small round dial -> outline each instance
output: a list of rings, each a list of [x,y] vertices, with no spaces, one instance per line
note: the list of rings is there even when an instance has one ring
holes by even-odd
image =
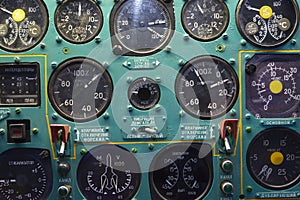
[[[77,172],[77,182],[80,190],[86,199],[99,199],[103,200],[120,199],[129,199],[133,198],[137,191],[139,187],[141,179],[141,173],[139,165],[136,159],[130,152],[123,148],[118,146],[112,145],[102,145],[94,148],[89,151],[81,160],[78,167]]]
[[[52,105],[57,112],[65,118],[72,121],[82,122],[94,119],[102,114],[106,109],[109,106],[112,96],[113,87],[111,77],[102,65],[94,60],[86,58],[74,58],[61,63],[53,73],[50,78],[48,91],[50,100]]]
[[[293,36],[297,29],[299,19],[299,15],[298,6],[295,0],[270,0],[266,1],[248,0],[241,0],[238,5],[236,12],[236,19],[238,28],[241,34],[246,40],[254,45],[261,47],[273,47],[278,46],[286,42]]]
[[[173,33],[174,27],[174,20],[171,16],[168,9],[164,3],[159,0],[155,1],[149,0],[143,0],[139,1],[131,0],[124,1],[120,1],[120,3],[115,6],[111,14],[112,26],[111,30],[112,34],[112,40],[116,42],[113,48],[119,46],[123,50],[124,54],[150,54],[158,51],[165,47],[169,41]]]
[[[52,189],[53,180],[50,153],[48,150],[42,149],[35,149],[25,148],[20,149],[16,148],[3,152],[0,156],[0,165],[1,169],[0,174],[0,199],[12,200],[21,199],[28,200],[47,199]]]
[[[256,182],[266,188],[277,190],[281,190],[289,188],[300,182],[300,168],[298,167],[300,164],[300,137],[299,133],[287,128],[271,128],[263,131],[256,136],[251,142],[247,151],[247,166],[250,174]]]
[[[226,29],[228,25],[229,19],[229,13],[228,9],[226,5],[223,1],[217,0],[188,0],[185,4],[182,10],[181,17],[184,29],[189,35],[197,40],[204,41],[210,41],[215,39],[219,37]]]
[[[208,144],[193,143],[195,144],[182,143],[180,144],[172,144],[164,148],[156,154],[150,166],[149,181],[151,188],[152,199],[170,199],[174,200],[185,199],[192,200],[197,199],[202,199],[208,191],[211,185],[213,177],[211,154],[211,148]]]
[[[5,50],[15,52],[19,52],[28,50],[32,48],[38,44],[43,38],[47,31],[49,21],[48,20],[48,13],[45,5],[43,1],[37,0],[20,0],[16,3],[13,3],[9,0],[0,0],[0,47]]]
[[[160,98],[160,90],[159,86],[156,82],[149,78],[143,77],[145,78],[140,78],[134,81],[130,86],[128,90],[128,96],[131,104],[135,107],[142,110],[147,110],[153,108],[158,102]]]
[[[64,0],[58,7],[55,13],[55,23],[57,30],[62,37],[66,40],[72,43],[85,43],[90,41],[98,35],[102,27],[103,23],[103,17],[102,12],[99,6],[92,0]]]
[[[183,110],[194,117],[204,119],[210,119],[222,116],[229,110],[232,108],[238,96],[239,89],[238,78],[233,68],[225,61],[220,58],[212,56],[201,56],[192,59],[184,65],[177,75],[175,86],[176,97]]]

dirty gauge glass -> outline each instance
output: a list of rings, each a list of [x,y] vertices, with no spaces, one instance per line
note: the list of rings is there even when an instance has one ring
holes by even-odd
[[[46,33],[48,26],[48,13],[45,5],[43,1],[37,0],[20,0],[16,1],[6,0],[0,0],[0,47],[5,50],[13,52],[18,52],[25,51],[32,48],[38,44],[43,38]]]

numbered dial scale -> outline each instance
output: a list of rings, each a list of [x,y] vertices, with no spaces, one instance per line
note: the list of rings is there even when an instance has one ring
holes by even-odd
[[[40,0],[18,0],[17,3],[14,3],[10,0],[0,0],[0,47],[5,50],[14,52],[18,52],[27,50],[32,48],[38,44],[43,38],[47,31],[49,20],[48,22],[49,16],[45,4]]]
[[[200,56],[193,59],[186,63],[179,72],[176,78],[175,90],[177,99],[183,110],[194,117],[204,119],[210,119],[222,116],[223,115],[232,108],[235,103],[238,96],[239,89],[238,78],[233,68],[227,62],[220,58],[212,56]]]
[[[197,40],[204,41],[208,41],[213,40],[219,37],[226,29],[228,25],[229,19],[229,13],[228,9],[226,5],[223,1],[219,0],[204,0],[206,1],[198,0],[188,0],[185,4],[182,10],[181,17],[183,26],[185,30],[189,35]]]
[[[84,155],[79,164],[77,171],[77,180],[78,186],[80,190],[86,199],[99,199],[103,200],[120,199],[132,199],[136,193],[139,187],[141,179],[141,173],[139,165],[136,159],[130,152],[123,148],[119,146],[111,145],[102,145],[92,148],[88,153]]]
[[[153,1],[151,0],[123,0],[116,4],[111,13],[110,19],[111,29],[111,38],[112,40],[114,53],[118,54],[135,55],[143,55],[155,53],[165,47],[173,35],[174,23],[173,2],[168,3],[158,0]]]
[[[250,174],[256,182],[266,188],[277,190],[281,190],[290,188],[300,182],[300,137],[299,133],[287,128],[271,128],[263,131],[256,136],[249,145],[247,152],[247,166]]]
[[[299,19],[299,15],[298,6],[295,0],[269,0],[265,1],[249,0],[241,0],[237,7],[236,14],[236,20],[238,28],[242,36],[249,42],[257,46],[264,47],[273,47],[278,46],[288,41],[293,35],[297,29]]]
[[[65,118],[71,121],[81,122],[94,119],[102,114],[106,109],[109,106],[112,96],[113,87],[111,77],[102,65],[94,60],[86,58],[74,58],[61,63],[53,73],[50,78],[49,83],[48,95],[52,105],[57,112]]]
[[[26,200],[33,199],[35,200],[40,199],[47,199],[52,189],[53,181],[50,153],[48,150],[42,149],[20,148],[16,148],[4,152],[0,154],[0,199],[14,200],[18,199],[22,199]]]
[[[92,0],[65,0],[59,5],[55,13],[55,23],[57,30],[62,37],[66,40],[72,43],[85,43],[91,40],[97,36],[101,29],[103,24],[103,17],[102,12],[99,6]]]
[[[248,61],[245,66],[246,78],[246,108],[257,118],[290,118],[299,117],[300,90],[298,88],[300,77],[300,68],[298,64],[300,61],[300,56],[297,54],[264,54],[260,55],[258,54],[253,56],[251,60]]]
[[[154,157],[150,167],[149,182],[151,189],[152,199],[168,199],[177,200],[182,199],[195,200],[202,199],[210,189],[213,177],[213,172],[211,148],[208,144],[200,144],[182,143],[180,144],[172,144],[164,148],[159,152]]]

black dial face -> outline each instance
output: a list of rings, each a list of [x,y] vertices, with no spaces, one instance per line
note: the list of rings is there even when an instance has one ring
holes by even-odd
[[[130,101],[131,104],[135,107],[142,110],[147,110],[153,108],[158,102],[160,98],[160,90],[159,86],[156,82],[149,78],[144,77],[146,78],[140,78],[136,80],[132,83],[131,84],[128,90],[128,97]]]
[[[0,106],[40,106],[40,78],[39,67],[40,67],[38,63],[23,63],[19,64],[13,63],[6,64],[0,64],[0,72],[1,76],[0,81]]]
[[[50,100],[52,105],[57,112],[65,118],[72,121],[81,122],[94,119],[103,113],[109,105],[111,100],[113,87],[111,78],[107,71],[96,61],[86,58],[73,58],[75,59],[68,60],[62,63],[53,73],[50,78],[48,91]]]
[[[154,158],[150,166],[149,181],[152,188],[152,198],[155,192],[160,198],[165,199],[179,200],[180,199],[194,200],[203,198],[209,189],[211,185],[213,177],[211,154],[211,146],[204,144],[187,144],[184,143],[180,144],[173,144],[166,147],[159,152]]]
[[[269,0],[265,1],[249,0],[241,0],[237,8],[236,19],[238,28],[242,36],[248,41],[253,44],[257,46],[264,47],[271,47],[278,46],[288,41],[292,37],[296,30],[298,25],[299,15],[298,6],[295,0]]]
[[[0,154],[0,165],[1,169],[0,174],[0,199],[14,200],[18,199],[27,200],[48,199],[48,195],[49,196],[52,189],[53,182],[51,162],[50,153],[48,150],[38,149],[32,149],[28,148],[24,149],[17,149],[19,148],[6,151]]]
[[[72,43],[85,43],[90,41],[98,35],[102,27],[103,23],[103,17],[102,12],[99,6],[92,0],[64,0],[58,7],[55,13],[55,23],[57,30],[62,37],[66,40]]]
[[[168,9],[164,4],[158,0],[154,1],[150,0],[127,0],[121,2],[115,9],[112,13],[113,39],[116,39],[121,46],[126,49],[125,53],[132,52],[138,54],[149,54],[160,50],[165,47],[173,33],[174,25],[173,18],[172,20]]]
[[[265,54],[261,55],[254,55],[251,60],[246,63],[246,105],[248,110],[257,118],[294,118],[299,117],[300,91],[297,86],[300,84],[300,68],[297,64],[300,60],[300,56],[296,54],[276,54],[278,55],[271,54],[267,55]]]
[[[284,128],[272,128],[263,131],[256,136],[249,145],[247,153],[247,166],[250,174],[257,183],[266,188],[276,190],[280,190],[289,188],[300,182],[300,135],[296,132],[290,129]]]
[[[210,41],[215,39],[219,37],[226,29],[228,25],[229,19],[229,13],[228,9],[226,5],[223,1],[217,0],[188,0],[185,4],[182,10],[181,17],[184,28],[189,35],[197,40],[204,41]]]
[[[44,4],[42,0],[18,0],[17,3],[12,3],[11,0],[0,0],[0,47],[6,50],[14,52],[18,52],[27,50],[32,48],[38,44],[42,39],[47,31],[48,25],[48,13]]]
[[[194,117],[204,119],[210,119],[222,116],[223,115],[232,108],[238,96],[239,89],[238,78],[233,68],[225,61],[217,57],[211,56],[201,56],[192,59],[184,65],[177,75],[175,86],[176,97],[183,110]]]
[[[113,199],[126,200],[133,198],[137,191],[139,187],[141,179],[141,173],[139,165],[136,159],[130,152],[123,148],[118,146],[112,145],[102,145],[94,148],[89,151],[81,160],[78,167],[77,172],[77,180],[78,186],[80,190],[86,199],[94,199],[109,200]]]

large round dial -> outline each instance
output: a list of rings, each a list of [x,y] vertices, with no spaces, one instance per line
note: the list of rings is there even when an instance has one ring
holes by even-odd
[[[48,199],[48,195],[49,196],[52,189],[53,181],[51,162],[50,153],[48,150],[42,149],[20,148],[16,148],[3,152],[0,156],[0,199],[13,200],[19,199],[26,200]]]
[[[141,173],[139,165],[136,159],[130,152],[123,148],[119,146],[111,145],[102,145],[94,148],[89,151],[81,160],[78,167],[77,172],[77,180],[78,186],[80,190],[86,199],[116,200],[119,199],[129,199],[133,198],[137,191],[139,187],[141,179]]]
[[[291,187],[296,184],[300,182],[300,137],[299,133],[287,128],[271,128],[263,131],[256,136],[249,145],[247,152],[247,164],[250,174],[256,182],[264,187],[271,189],[278,190],[286,189]]]
[[[64,0],[58,7],[55,13],[55,23],[57,30],[62,37],[66,40],[72,43],[85,43],[91,40],[97,36],[101,29],[103,24],[103,17],[102,12],[99,6],[92,0]]]
[[[11,0],[0,0],[0,47],[5,50],[16,52],[24,51],[32,48],[38,44],[43,38],[46,33],[48,26],[48,13],[45,4],[40,0],[20,0],[16,2],[12,3]]]
[[[245,67],[246,71],[246,105],[248,110],[257,118],[275,118],[279,117],[284,118],[295,118],[299,116],[300,90],[298,86],[300,83],[300,67],[294,64],[300,62],[300,56],[296,54],[272,54],[268,55],[264,54],[262,55],[256,55],[252,57],[252,59],[247,62]]]
[[[228,9],[226,5],[223,1],[217,0],[187,0],[182,10],[181,17],[184,28],[189,35],[194,38],[201,41],[208,41],[213,40],[219,37],[226,29],[228,25],[229,19],[229,13]]]
[[[273,47],[278,46],[288,41],[292,37],[295,32],[297,28],[299,19],[299,15],[298,6],[295,0],[269,0],[265,1],[249,0],[241,0],[237,7],[236,14],[236,19],[238,28],[242,36],[248,41],[253,44],[257,46],[264,47]]]
[[[111,16],[111,27],[112,40],[114,44],[114,50],[119,49],[124,54],[144,54],[142,55],[153,53],[158,51],[165,47],[168,42],[173,34],[174,26],[174,19],[170,16],[172,16],[165,4],[159,0],[155,1],[149,0],[125,0],[127,1],[122,1],[114,7]],[[118,51],[114,51],[115,53]]]
[[[194,117],[204,119],[212,119],[223,115],[232,108],[238,96],[239,89],[238,78],[233,68],[225,61],[220,58],[212,56],[201,56],[192,59],[184,65],[177,75],[175,86],[176,97],[183,110]]]
[[[196,144],[184,143],[179,144],[172,144],[164,148],[154,157],[150,167],[149,178],[149,182],[151,186],[151,191],[152,199],[168,199],[177,200],[181,199],[192,200],[198,200],[203,198],[209,190],[213,179],[211,147],[206,144],[194,143]]]
[[[48,91],[51,104],[58,113],[68,120],[80,122],[94,119],[103,113],[109,105],[111,100],[113,87],[111,77],[102,65],[95,61],[87,58],[73,58],[62,63],[53,73],[50,78]]]

